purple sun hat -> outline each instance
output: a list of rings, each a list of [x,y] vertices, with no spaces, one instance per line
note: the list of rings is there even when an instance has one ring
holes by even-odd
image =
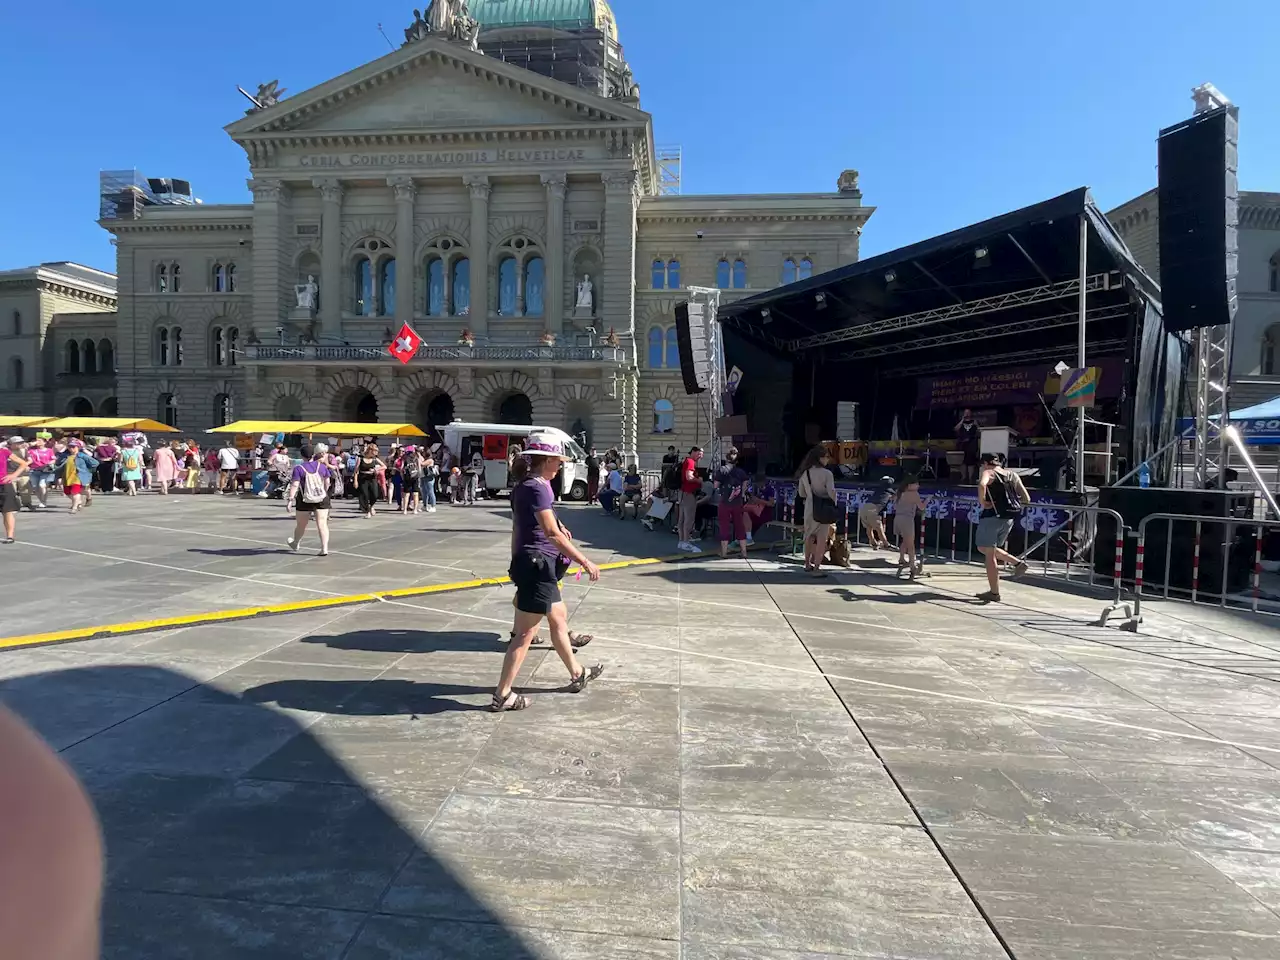
[[[565,453],[561,442],[551,435],[534,433],[530,435],[522,452],[524,456],[529,457],[537,456],[557,458],[563,460],[573,460],[571,456]]]

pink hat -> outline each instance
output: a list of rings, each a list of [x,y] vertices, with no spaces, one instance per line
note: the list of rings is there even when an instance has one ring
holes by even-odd
[[[523,452],[525,456],[537,456],[557,458],[563,460],[573,460],[572,456],[566,454],[560,441],[551,435],[545,434],[531,434],[528,439]]]

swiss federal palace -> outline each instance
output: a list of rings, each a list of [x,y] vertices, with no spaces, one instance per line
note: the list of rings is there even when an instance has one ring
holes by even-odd
[[[706,440],[706,419],[681,385],[674,315],[689,286],[719,287],[734,299],[857,260],[861,229],[874,209],[862,205],[855,171],[832,172],[832,193],[680,196],[660,150],[607,0],[437,0],[408,26],[398,49],[309,90],[287,94],[266,83],[226,132],[248,155],[251,204],[199,204],[185,183],[103,173],[101,226],[116,238],[117,274],[63,262],[0,272],[0,412],[151,417],[193,432],[241,418],[411,422],[427,427],[458,419],[534,423],[586,434],[597,447],[617,446],[651,465],[667,447]],[[392,357],[387,346],[407,322],[423,342],[407,365]]]

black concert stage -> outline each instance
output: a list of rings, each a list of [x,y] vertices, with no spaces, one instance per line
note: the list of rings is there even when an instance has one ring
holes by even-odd
[[[1135,261],[1084,187],[1035,205],[720,307],[727,364],[745,371],[734,412],[746,415],[756,437],[774,437],[764,460],[784,470],[815,440],[856,439],[836,436],[837,401],[859,403],[858,440],[929,447],[930,440],[949,440],[962,407],[989,407],[988,416],[1045,446],[1063,445],[1051,407],[1056,394],[1055,363],[1076,367],[1081,285],[1080,237],[1085,236],[1086,365],[1101,368],[1095,419],[1118,424],[1114,437],[1120,462],[1137,463],[1173,436],[1185,364],[1183,343],[1163,330],[1159,288]],[[790,392],[780,408],[778,380],[790,375]]]

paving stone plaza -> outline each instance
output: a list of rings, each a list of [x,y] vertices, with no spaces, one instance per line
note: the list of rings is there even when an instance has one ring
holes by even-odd
[[[534,648],[518,684],[534,701],[523,714],[487,713],[511,621],[511,587],[495,586],[0,651],[0,700],[30,721],[80,774],[100,814],[107,851],[104,957],[359,960],[466,958],[755,960],[996,958],[1250,960],[1280,956],[1280,633],[1269,620],[1152,603],[1139,636],[1091,626],[1102,600],[1035,582],[1009,583],[1001,606],[977,606],[978,567],[942,564],[915,585],[895,579],[884,554],[855,553],[853,568],[814,582],[777,555],[758,550],[749,561],[705,558],[607,569],[598,584],[568,579],[572,629],[597,637],[583,653],[606,666],[601,680],[576,696],[550,648]],[[295,556],[282,545],[289,524],[278,502],[210,496],[101,498],[84,514],[21,515],[18,544],[0,549],[8,629],[35,633],[500,576],[507,566],[509,515],[504,503],[360,521],[345,507],[335,511],[333,555],[320,559],[313,539]],[[565,509],[566,521],[595,560],[619,562],[668,554],[671,539],[584,507]]]

